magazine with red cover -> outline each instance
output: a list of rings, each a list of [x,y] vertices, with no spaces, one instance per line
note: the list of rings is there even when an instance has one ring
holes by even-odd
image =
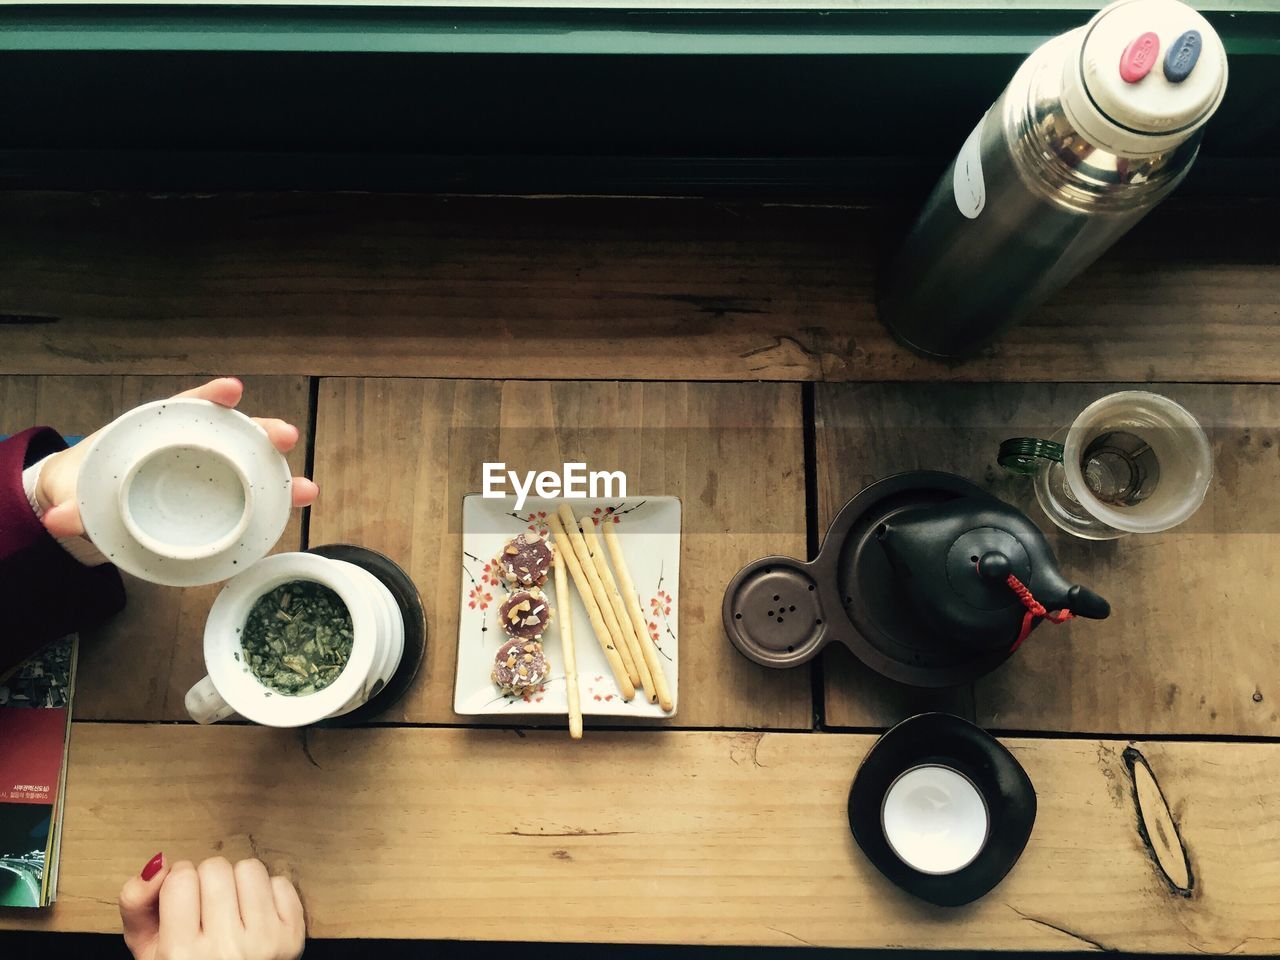
[[[0,682],[0,907],[44,907],[55,899],[71,708],[78,643],[75,637],[66,637],[47,646]]]

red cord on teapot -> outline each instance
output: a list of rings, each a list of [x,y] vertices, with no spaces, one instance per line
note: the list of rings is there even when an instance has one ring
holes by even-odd
[[[1071,610],[1048,611],[1040,602],[1035,599],[1031,592],[1012,572],[1005,581],[1026,608],[1020,632],[1017,638],[1010,649],[1010,653],[1016,651],[1030,633],[1037,617],[1043,617],[1053,623],[1059,624],[1073,618],[1075,614]]]

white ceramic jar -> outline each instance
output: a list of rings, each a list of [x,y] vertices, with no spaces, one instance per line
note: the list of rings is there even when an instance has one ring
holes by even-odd
[[[345,714],[362,705],[383,688],[397,669],[404,649],[404,620],[390,590],[372,574],[355,564],[307,553],[285,553],[265,558],[228,582],[214,602],[205,627],[204,650],[207,675],[193,686],[185,697],[187,711],[198,723],[212,723],[235,714],[268,727],[297,727]],[[345,668],[329,686],[308,695],[292,696],[271,690],[251,674],[241,647],[241,634],[252,606],[260,597],[281,585],[296,580],[314,581],[334,591],[345,604],[352,618],[353,646]]]

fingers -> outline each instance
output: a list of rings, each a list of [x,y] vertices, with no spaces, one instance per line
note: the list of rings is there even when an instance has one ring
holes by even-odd
[[[283,876],[271,877],[271,882],[276,911],[287,932],[292,950],[296,956],[301,954],[305,941],[305,920],[304,911],[298,893],[292,883]]]
[[[295,446],[299,438],[299,431],[295,426],[277,418],[254,418],[255,422],[265,430],[273,445],[282,453],[286,453]]]
[[[201,925],[201,904],[200,881],[194,866],[190,861],[180,861],[173,864],[163,884],[159,897],[160,926],[158,944],[160,954],[176,956],[199,936]]]
[[[301,955],[305,942],[305,922],[303,909],[296,890],[283,876],[270,877],[266,868],[258,859],[239,861],[234,868],[240,913],[243,920],[246,942],[256,944],[265,949],[264,954],[284,960],[294,960]]]
[[[218,956],[241,956],[250,945],[256,948],[251,954],[293,959],[301,956],[305,941],[304,912],[296,890],[284,877],[270,877],[265,866],[257,859],[240,861],[233,866],[223,857],[214,857],[194,866],[188,861],[179,862],[147,879],[147,871],[126,883],[119,896],[126,942],[138,960],[159,956],[189,956],[198,945]]]
[[[278,418],[253,418],[267,433],[269,439],[279,452],[286,453],[293,449],[301,436],[297,427]],[[292,500],[294,507],[299,508],[311,505],[318,498],[319,488],[313,481],[303,477],[293,477]]]
[[[66,500],[50,508],[44,514],[41,521],[50,534],[57,538],[65,538],[84,535],[85,531],[81,518],[78,503],[74,500]]]
[[[279,924],[271,880],[265,866],[257,859],[239,861],[233,868],[240,915],[245,929],[251,936],[259,935]]]
[[[292,501],[294,507],[306,507],[315,502],[319,493],[319,487],[312,481],[304,477],[294,477],[292,484]]]
[[[217,944],[233,943],[243,926],[237,894],[236,879],[231,865],[223,856],[205,859],[198,867],[201,927]]]
[[[198,387],[176,394],[175,398],[191,398],[208,400],[224,406],[233,408],[239,403],[244,391],[243,383],[236,378],[228,377],[212,380]]]
[[[118,898],[118,903],[126,945],[137,958],[146,954],[158,935],[160,922],[159,901],[161,890],[169,871],[162,854],[157,854],[143,869],[140,875],[135,875],[123,885]]]

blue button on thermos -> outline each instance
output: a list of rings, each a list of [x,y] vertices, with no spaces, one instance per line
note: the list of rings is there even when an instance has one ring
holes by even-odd
[[[1086,25],[1045,43],[1023,63],[1002,95],[983,116],[928,199],[881,288],[880,316],[897,338],[916,352],[945,361],[973,355],[1080,273],[1176,187],[1188,171],[1198,151],[1202,128],[1221,102],[1228,78],[1223,44],[1206,19],[1179,0],[1121,0],[1104,8]]]

